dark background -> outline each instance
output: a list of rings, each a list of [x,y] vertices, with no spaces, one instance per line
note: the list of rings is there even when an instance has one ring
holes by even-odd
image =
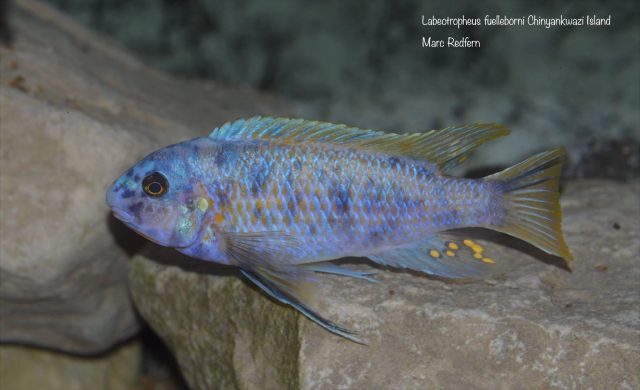
[[[481,4],[469,0],[442,2],[407,0],[296,1],[227,0],[48,0],[52,4],[99,32],[106,34],[134,52],[150,65],[185,78],[215,79],[234,84],[244,84],[291,99],[296,105],[300,116],[342,122],[381,130],[416,131],[470,122],[502,122],[513,128],[513,136],[483,148],[471,165],[504,166],[537,151],[559,145],[568,146],[575,170],[578,162],[590,164],[593,153],[604,156],[613,167],[602,168],[599,161],[591,169],[608,171],[605,176],[627,178],[626,165],[639,166],[637,141],[640,137],[640,8],[635,0],[608,1],[538,2],[492,0]],[[479,17],[484,21],[485,15],[527,16],[532,14],[542,17],[580,17],[584,15],[611,16],[611,26],[583,27],[429,27],[421,25],[421,17]],[[445,39],[450,36],[458,39],[465,36],[482,42],[480,48],[421,48],[421,38]]]

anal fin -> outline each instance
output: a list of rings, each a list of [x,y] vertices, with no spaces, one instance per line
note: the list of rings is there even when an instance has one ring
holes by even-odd
[[[460,238],[452,234],[441,234],[429,238],[417,244],[413,245],[395,248],[384,252],[367,256],[372,260],[382,265],[397,268],[409,269],[440,277],[455,279],[481,279],[486,278],[500,271],[496,265],[496,261],[485,253],[485,247],[481,244],[474,240]]]

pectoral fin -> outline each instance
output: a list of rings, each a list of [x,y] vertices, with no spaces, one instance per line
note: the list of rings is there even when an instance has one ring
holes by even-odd
[[[281,231],[269,231],[267,232],[252,233],[230,232],[222,233],[224,243],[223,248],[229,259],[236,262],[240,266],[244,266],[259,261],[264,264],[278,265],[276,264],[286,263],[302,250],[302,245],[297,239]]]

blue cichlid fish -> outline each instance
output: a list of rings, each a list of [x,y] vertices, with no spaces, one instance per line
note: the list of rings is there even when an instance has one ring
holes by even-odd
[[[246,277],[274,298],[295,308],[322,327],[356,342],[361,342],[353,333],[315,313],[310,307],[315,272],[330,273],[371,280],[370,274],[338,266],[327,261],[349,256],[366,257],[384,266],[409,269],[447,278],[481,278],[490,273],[495,262],[476,241],[453,237],[446,231],[463,227],[483,227],[506,233],[524,240],[551,254],[570,260],[571,255],[562,235],[558,192],[559,178],[565,153],[561,148],[542,153],[503,171],[478,180],[446,176],[446,171],[466,159],[469,153],[482,143],[510,133],[505,127],[497,124],[477,124],[413,134],[397,134],[358,129],[343,125],[303,120],[254,117],[229,123],[217,128],[208,136],[172,145],[151,153],[117,179],[108,191],[106,199],[115,216],[137,232],[158,244],[170,247],[195,258],[239,267]]]

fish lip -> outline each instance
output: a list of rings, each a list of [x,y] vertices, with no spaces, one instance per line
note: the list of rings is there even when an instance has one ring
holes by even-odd
[[[114,208],[112,208],[112,212],[115,217],[123,222],[127,224],[133,222],[133,216],[125,211],[120,209]]]

